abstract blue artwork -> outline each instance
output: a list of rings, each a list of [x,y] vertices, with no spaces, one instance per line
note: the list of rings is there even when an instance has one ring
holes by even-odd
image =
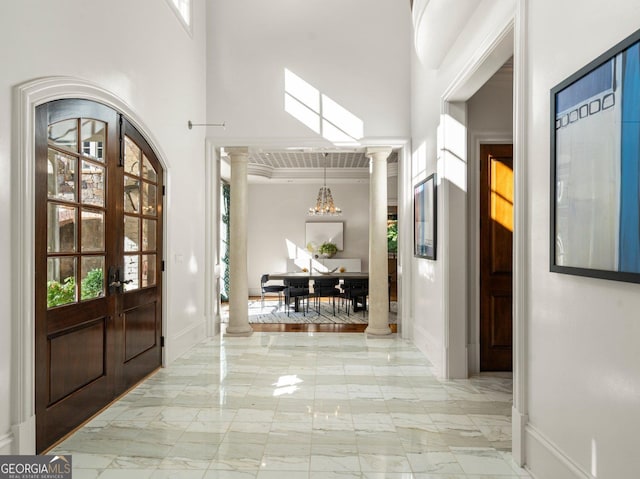
[[[622,281],[640,282],[640,34],[639,30],[551,90],[551,246],[550,271]]]

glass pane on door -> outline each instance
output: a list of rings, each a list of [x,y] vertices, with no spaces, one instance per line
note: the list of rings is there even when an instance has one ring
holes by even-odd
[[[104,296],[104,270],[105,258],[102,256],[83,256],[81,262],[81,273],[82,275],[80,287],[81,300],[86,300]]]
[[[140,244],[139,237],[140,233],[139,222],[139,218],[134,216],[125,215],[124,220],[124,251],[129,252],[140,251]]]
[[[50,257],[47,262],[47,307],[50,308],[76,302],[76,283],[75,279],[76,273],[76,257]]]
[[[151,286],[156,284],[156,257],[155,253],[150,255],[142,255],[141,287],[146,287]]]
[[[157,190],[156,186],[143,181],[143,193],[142,197],[143,201],[142,210],[143,214],[147,215],[156,216],[156,208],[157,200],[156,196]]]
[[[142,244],[142,251],[152,251],[156,249],[156,230],[157,224],[156,220],[144,219],[143,221]]]
[[[124,183],[124,208],[125,212],[130,213],[140,213],[140,181],[136,179],[129,177],[125,176]]]
[[[76,171],[77,159],[50,148],[48,150],[48,161],[47,165],[48,175],[48,198],[53,199],[67,201],[75,201],[76,197]]]
[[[124,281],[125,279],[124,290],[129,291],[134,290],[139,288],[139,266],[140,264],[139,255],[124,255]]]
[[[104,161],[104,151],[106,140],[106,124],[100,121],[91,119],[81,119],[81,126],[82,153],[86,156],[88,156],[102,162]]]
[[[141,151],[139,147],[130,138],[125,136],[125,162],[124,167],[126,173],[131,175],[140,176],[141,160]]]
[[[77,119],[69,119],[49,125],[48,130],[48,142],[60,148],[76,153],[78,152],[77,143],[78,134],[77,129]]]
[[[51,253],[66,252],[76,252],[76,232],[77,212],[76,208],[53,203],[48,203],[47,236],[47,251]]]
[[[157,182],[157,174],[155,169],[152,165],[148,158],[143,154],[143,164],[142,177],[145,179],[153,182]]]
[[[105,206],[105,168],[88,161],[82,161],[81,180],[81,199],[82,203],[100,206]]]
[[[83,208],[81,211],[81,252],[100,252],[105,250],[105,217],[104,212],[91,210]]]

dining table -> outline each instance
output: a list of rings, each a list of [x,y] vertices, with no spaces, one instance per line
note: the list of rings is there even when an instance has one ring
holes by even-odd
[[[312,281],[317,279],[334,278],[338,278],[341,283],[346,279],[353,279],[368,280],[369,276],[368,272],[322,272],[318,271],[306,272],[300,271],[302,272],[283,272],[269,273],[269,280],[303,279],[307,278]],[[298,312],[299,306],[297,297],[294,306],[294,310]],[[354,310],[356,312],[356,304],[353,304]]]
[[[312,272],[293,272],[269,273],[269,280],[280,280],[300,278],[308,278],[311,280],[326,278],[351,279],[368,279],[369,275],[368,272],[319,272],[316,271]]]

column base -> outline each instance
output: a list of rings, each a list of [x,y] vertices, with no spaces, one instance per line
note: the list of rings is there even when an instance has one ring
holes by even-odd
[[[229,327],[224,331],[223,336],[232,337],[248,337],[252,335],[254,331],[250,326],[246,327]]]
[[[381,328],[374,328],[370,326],[367,327],[364,332],[369,337],[374,337],[387,336],[392,334],[392,330],[388,326]]]

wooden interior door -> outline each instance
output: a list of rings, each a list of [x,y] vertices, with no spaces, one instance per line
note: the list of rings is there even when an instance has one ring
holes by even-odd
[[[36,448],[40,453],[102,408],[132,384],[161,365],[161,318],[162,196],[162,171],[156,157],[135,129],[113,109],[97,103],[83,100],[57,100],[36,108],[35,232],[36,386]],[[138,166],[133,165],[136,151],[133,145],[138,145]],[[132,199],[134,207],[125,207],[126,198]]]
[[[481,371],[512,371],[512,306],[513,202],[513,162],[512,145],[500,144],[495,145],[483,144],[480,149],[480,367]]]

